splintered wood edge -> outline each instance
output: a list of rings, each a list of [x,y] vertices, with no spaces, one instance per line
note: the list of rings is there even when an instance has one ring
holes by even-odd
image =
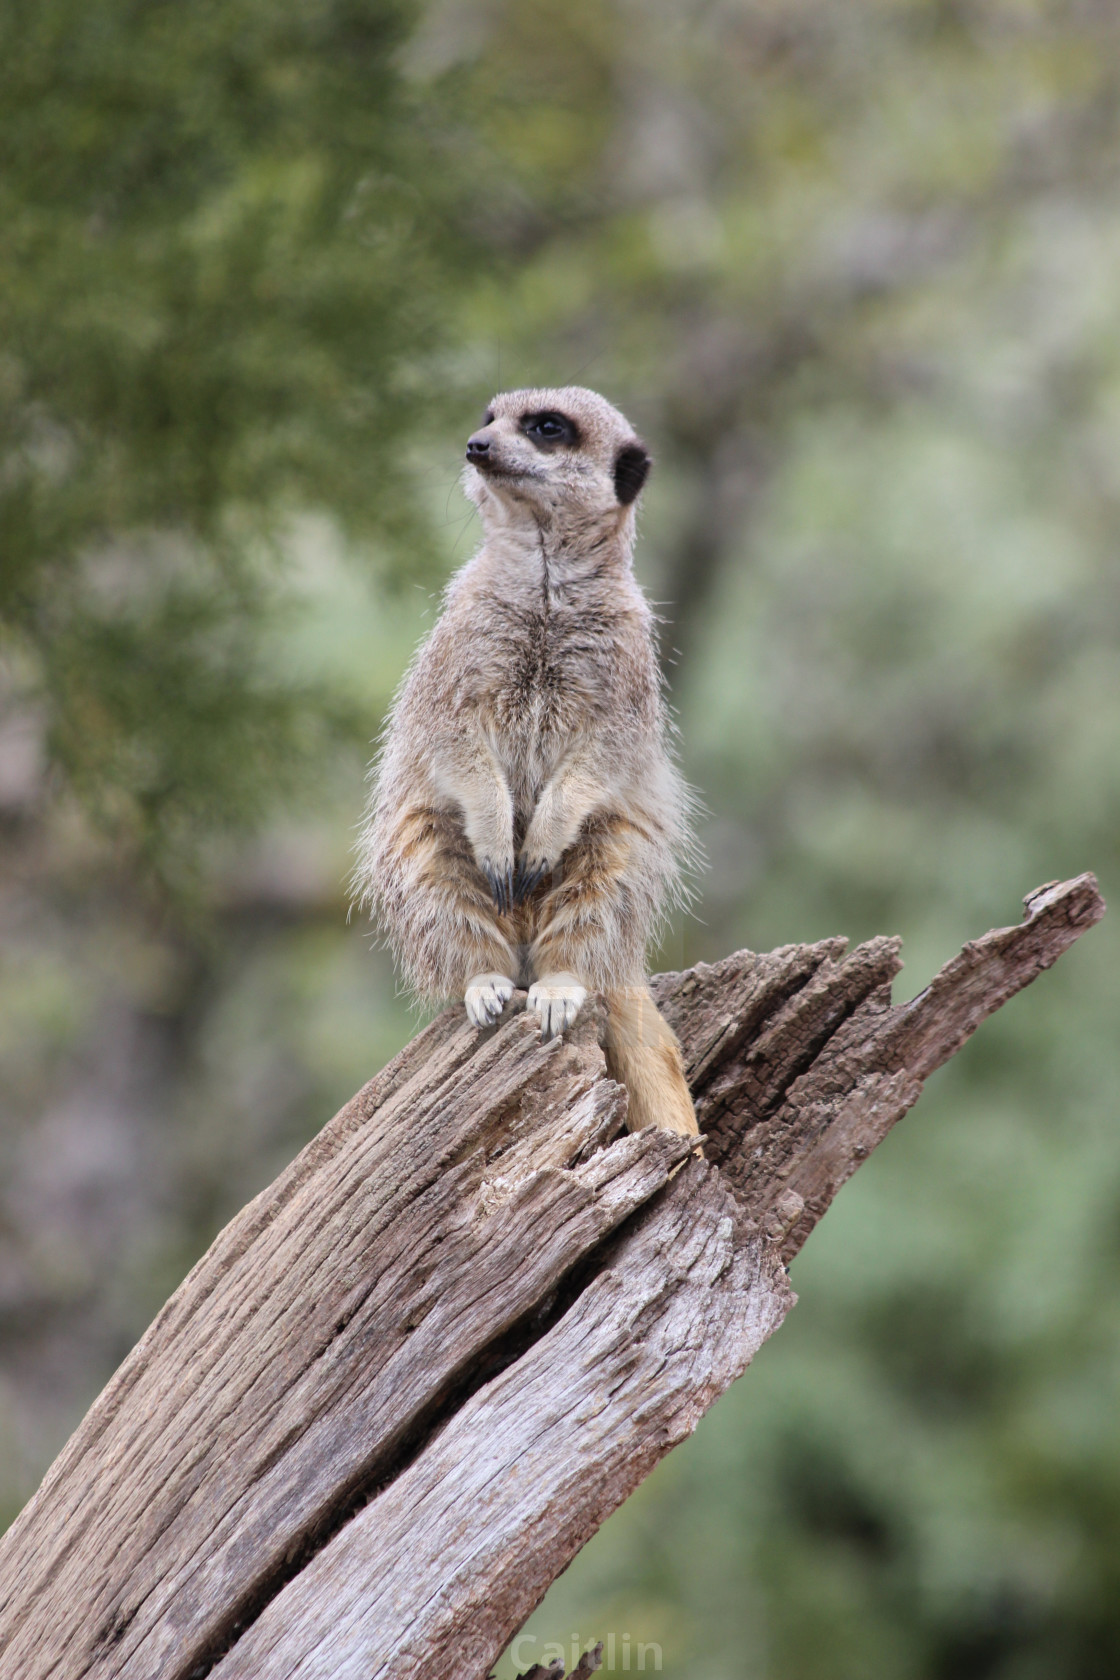
[[[982,1022],[1047,968],[1106,912],[1095,877],[1088,872],[1071,880],[1047,883],[1026,895],[1024,920],[968,942],[915,998],[898,1006],[890,1004],[890,978],[899,966],[897,940],[874,939],[845,957],[830,941],[804,949],[816,959],[809,973],[794,958],[797,947],[761,959],[739,952],[721,964],[763,1016],[759,1037],[716,1062],[706,1057],[695,1094],[701,1123],[713,1126],[716,1157],[747,1208],[791,1259],[825,1211],[841,1186],[916,1102],[926,1078],[958,1051]],[[676,999],[688,988],[690,974],[661,977],[662,996]],[[768,1014],[750,987],[757,967],[773,1002]],[[789,992],[785,975],[795,965],[799,987]],[[819,1003],[831,992],[831,1016]],[[698,1022],[684,1023],[695,1039]]]
[[[1071,944],[1104,916],[1105,907],[1094,876],[1086,874],[1065,882],[1050,883],[1026,896],[1024,921],[969,942],[913,1000],[891,1007],[888,992],[872,993],[841,1028],[811,1071],[789,1089],[779,1122],[806,1141],[788,1171],[751,1201],[757,1212],[765,1203],[773,1225],[776,1187],[786,1199],[780,1244],[787,1260],[796,1254],[843,1184],[917,1101],[927,1077],[957,1053],[985,1019],[1049,968]],[[792,1218],[794,1197],[804,1204]]]

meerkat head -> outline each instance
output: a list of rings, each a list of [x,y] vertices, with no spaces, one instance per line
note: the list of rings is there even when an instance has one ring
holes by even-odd
[[[623,521],[644,485],[651,463],[647,449],[625,417],[599,394],[577,386],[554,389],[524,389],[495,396],[480,427],[467,442],[464,487],[485,518],[490,513],[507,516],[521,513],[547,520],[568,516],[596,522],[614,514]]]

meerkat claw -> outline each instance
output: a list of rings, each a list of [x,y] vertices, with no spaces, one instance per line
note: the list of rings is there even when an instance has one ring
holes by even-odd
[[[477,974],[468,984],[465,993],[465,1005],[468,1018],[475,1027],[482,1029],[492,1025],[497,1021],[515,989],[513,980],[498,973]]]
[[[513,903],[517,905],[528,899],[546,875],[551,872],[552,866],[548,859],[519,860],[513,884]]]
[[[495,905],[502,914],[507,914],[518,900],[515,895],[515,878],[512,864],[501,870],[487,862],[483,868]]]
[[[540,1023],[542,1038],[547,1040],[559,1035],[574,1023],[587,996],[587,990],[573,974],[559,973],[544,978],[533,984],[528,993],[527,1008],[535,1013]]]

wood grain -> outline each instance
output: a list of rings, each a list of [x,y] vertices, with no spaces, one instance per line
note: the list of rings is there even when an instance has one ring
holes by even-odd
[[[772,1247],[750,1228],[716,1170],[695,1161],[644,1221],[615,1248],[566,1314],[515,1364],[473,1396],[438,1439],[383,1495],[363,1510],[271,1604],[215,1671],[215,1680],[299,1675],[302,1680],[385,1680],[405,1673],[431,1679],[484,1673],[560,1570],[665,1452],[687,1435],[784,1316],[792,1300],[784,1268]]]
[[[626,1095],[607,1077],[593,1008],[565,1042],[544,1045],[516,1003],[498,1028],[480,1036],[452,1009],[421,1033],[215,1241],[100,1397],[0,1546],[0,1675],[20,1680],[127,1677],[482,1676],[580,1545],[733,1380],[792,1304],[784,1268],[845,1180],[984,1017],[1052,963],[1104,910],[1091,875],[1030,894],[1025,922],[970,943],[917,999],[891,1008],[899,942],[876,939],[848,954],[842,940],[733,957],[656,981],[658,996],[682,1040],[709,1161],[686,1160],[683,1140],[654,1132],[621,1135]]]

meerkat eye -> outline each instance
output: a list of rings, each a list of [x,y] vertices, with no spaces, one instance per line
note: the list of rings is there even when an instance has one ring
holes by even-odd
[[[547,448],[562,445],[572,446],[579,442],[578,429],[573,421],[563,414],[555,411],[545,411],[524,415],[519,425],[523,433],[539,447]]]
[[[482,425],[485,426],[492,424],[495,418],[494,410],[488,408],[482,419]]]

